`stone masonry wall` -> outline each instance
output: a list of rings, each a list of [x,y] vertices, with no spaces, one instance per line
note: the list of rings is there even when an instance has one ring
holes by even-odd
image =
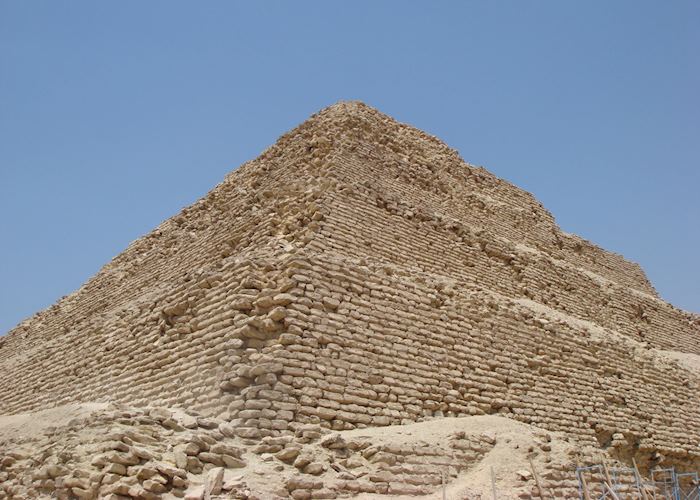
[[[304,124],[252,162],[241,167],[205,197],[130,246],[77,291],[17,326],[0,340],[0,369],[7,374],[0,395],[0,414],[20,413],[74,401],[115,400],[129,402],[151,400],[173,403],[222,406],[208,394],[216,386],[214,374],[220,369],[223,348],[216,339],[227,334],[223,329],[236,311],[228,307],[237,289],[247,289],[246,280],[251,265],[266,267],[265,260],[289,251],[306,239],[307,225],[312,222],[307,211],[323,185],[323,179],[311,179],[303,173],[309,163]]]
[[[325,249],[356,258],[370,256],[397,265],[410,267],[417,273],[439,274],[458,282],[476,284],[514,298],[524,297],[582,319],[590,319],[596,323],[656,347],[700,354],[700,345],[697,341],[697,330],[691,327],[689,316],[650,295],[634,290],[533,248],[495,235],[491,232],[405,204],[387,202],[383,196],[372,191],[355,189],[352,194],[332,192],[319,204],[328,210],[328,215],[317,238],[310,244],[321,252]]]
[[[77,401],[115,401],[136,405],[182,406],[231,420],[238,438],[253,439],[292,433],[296,423],[317,423],[335,429],[396,424],[449,415],[500,414],[554,431],[562,431],[621,457],[652,465],[662,455],[681,464],[698,464],[700,417],[697,374],[654,355],[653,347],[700,355],[700,320],[660,300],[639,266],[558,229],[553,219],[532,196],[478,168],[464,164],[456,153],[429,135],[400,124],[360,104],[348,103],[328,108],[283,137],[259,158],[240,168],[204,198],[132,245],[75,293],[19,325],[0,341],[0,370],[6,375],[0,395],[0,414],[21,413]]]
[[[296,409],[295,421],[322,423],[334,429],[407,423],[430,417],[477,415],[496,413],[554,431],[561,431],[622,456],[631,452],[641,463],[648,463],[657,451],[684,464],[700,461],[698,425],[700,421],[697,377],[677,366],[657,360],[641,346],[593,325],[563,317],[558,312],[463,286],[454,287],[433,279],[417,282],[414,276],[386,266],[328,259],[321,262],[312,258],[292,260],[294,287],[288,291],[296,300],[288,305],[288,330],[263,350],[283,366],[271,387],[249,381],[231,412],[237,427],[270,429],[259,411],[247,411],[249,407],[267,405],[258,400],[280,401]]]

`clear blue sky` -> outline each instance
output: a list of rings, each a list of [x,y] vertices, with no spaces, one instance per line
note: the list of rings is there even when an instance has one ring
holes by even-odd
[[[281,135],[316,111],[339,100],[358,99],[445,140],[469,162],[481,166],[533,193],[555,215],[561,227],[642,264],[662,296],[679,307],[700,312],[700,1],[623,1],[337,2],[17,1],[0,1],[0,333],[77,288],[131,242],[206,193],[232,169],[254,157]]]

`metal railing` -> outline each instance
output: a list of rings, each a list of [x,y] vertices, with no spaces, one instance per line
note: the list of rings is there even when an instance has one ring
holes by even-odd
[[[609,467],[604,464],[576,468],[576,476],[579,488],[579,499],[584,500],[604,500],[608,499],[617,500],[629,499],[652,500],[700,500],[700,481],[697,472],[689,472],[679,473],[673,468],[656,468],[651,470],[649,481],[644,480],[636,467]]]

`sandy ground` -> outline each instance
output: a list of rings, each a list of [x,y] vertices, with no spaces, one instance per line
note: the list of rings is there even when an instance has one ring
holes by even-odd
[[[431,494],[424,496],[360,494],[351,498],[359,500],[370,500],[379,498],[395,500],[414,500],[418,498],[436,500],[493,499],[492,468],[495,479],[498,499],[514,499],[521,490],[529,491],[534,485],[533,479],[523,480],[518,473],[531,471],[528,455],[532,457],[535,469],[540,475],[545,469],[545,460],[551,463],[570,463],[578,450],[576,445],[567,441],[565,435],[547,431],[503,417],[490,415],[455,418],[443,418],[407,425],[369,428],[338,432],[346,441],[354,438],[369,439],[376,445],[388,444],[397,445],[425,444],[445,447],[454,433],[463,431],[468,436],[488,435],[496,440],[495,446],[473,467],[448,483]],[[270,498],[274,497],[272,483],[282,484],[285,476],[296,475],[296,471],[277,471],[273,468],[278,462],[266,462],[256,457],[247,456],[248,465],[245,469],[227,470],[225,478],[245,482],[256,492],[269,491]],[[547,442],[552,450],[545,454],[538,447],[538,443]],[[319,457],[327,452],[317,444],[309,446],[317,448]],[[325,474],[317,478],[323,479]]]
[[[450,434],[463,430],[468,435],[490,434],[496,438],[496,443],[493,449],[473,468],[445,486],[444,491],[444,499],[480,498],[493,498],[493,491],[491,469],[494,473],[498,498],[511,498],[514,491],[527,485],[516,474],[520,471],[531,471],[527,453],[536,443],[548,437],[551,450],[548,458],[553,462],[563,463],[569,461],[576,452],[576,447],[565,440],[563,435],[547,431],[503,417],[495,416],[475,416],[459,418],[445,418],[403,426],[397,426],[346,431],[341,433],[344,437],[370,437],[378,443],[406,444],[420,441],[437,444],[446,443]],[[535,456],[533,460],[536,470],[542,471],[544,455],[540,453]],[[443,492],[440,487],[435,493],[420,498],[443,500]],[[398,500],[417,498],[409,496],[381,496]],[[356,497],[359,500],[368,500],[377,497],[372,495],[361,495]]]
[[[494,447],[466,473],[448,482],[444,488],[444,498],[453,499],[492,498],[491,469],[494,471],[499,498],[514,498],[517,490],[532,488],[532,482],[523,481],[518,471],[531,471],[527,455],[533,456],[536,470],[543,472],[545,455],[537,445],[546,442],[552,447],[546,459],[556,463],[566,462],[575,452],[575,448],[564,436],[498,416],[476,416],[457,418],[442,418],[408,425],[357,429],[337,433],[347,440],[358,438],[362,441],[370,441],[377,445],[387,444],[400,445],[428,445],[449,448],[450,439],[459,431],[468,436],[486,436],[495,441]],[[4,444],[14,449],[23,449],[31,456],[56,437],[62,442],[61,433],[49,437],[54,430],[79,425],[82,420],[109,407],[109,403],[87,403],[67,405],[30,414],[0,416],[0,448]],[[284,479],[299,473],[288,466],[281,468],[280,462],[267,460],[249,452],[245,457],[248,464],[244,469],[226,469],[225,480],[245,482],[255,492],[269,492],[271,498],[284,489]],[[87,440],[101,429],[86,424],[80,430],[81,440]],[[329,452],[317,442],[306,446],[319,459]],[[436,492],[423,498],[443,499],[443,489],[439,487]],[[90,450],[81,446],[71,447],[76,454],[89,454]],[[204,476],[190,476],[191,484],[195,486],[205,480]],[[407,499],[416,497],[383,495],[382,498]],[[356,497],[362,500],[368,500],[377,496],[367,494]]]
[[[53,427],[61,427],[78,418],[82,418],[107,407],[109,403],[83,403],[81,404],[72,404],[32,413],[20,414],[5,416],[0,416],[0,444],[4,441],[33,439]]]

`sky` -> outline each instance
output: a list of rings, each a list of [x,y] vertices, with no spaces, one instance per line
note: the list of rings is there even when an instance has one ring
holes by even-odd
[[[318,110],[341,100],[358,100],[443,139],[470,163],[480,166],[534,194],[554,215],[560,227],[641,264],[662,297],[680,308],[700,312],[700,29],[700,1],[567,1],[318,1],[202,2],[166,1],[72,2],[0,0],[0,334],[76,289],[132,242],[204,195],[230,171],[258,155],[284,133]]]

